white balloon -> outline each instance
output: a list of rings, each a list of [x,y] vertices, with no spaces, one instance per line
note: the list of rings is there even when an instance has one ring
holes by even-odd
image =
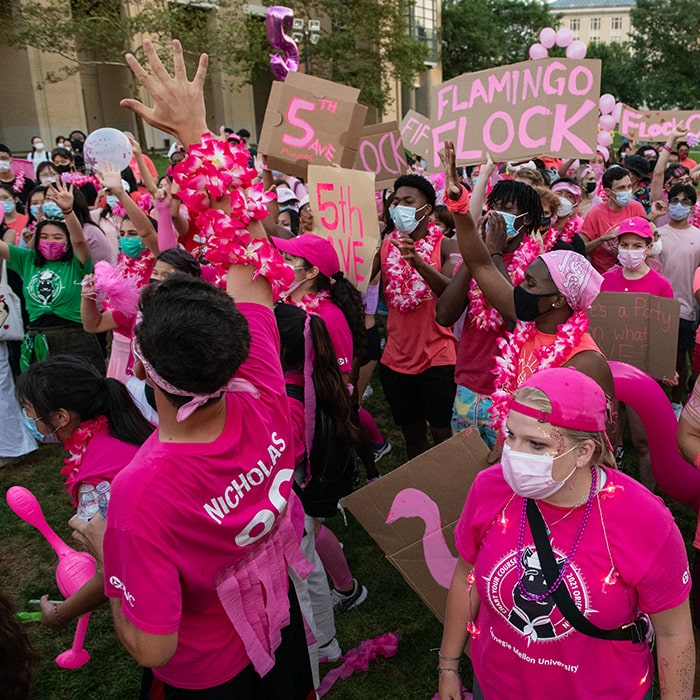
[[[114,128],[104,127],[91,132],[86,139],[83,148],[83,155],[87,166],[94,170],[100,171],[108,169],[118,171],[122,170],[129,165],[133,155],[130,142],[124,133]]]

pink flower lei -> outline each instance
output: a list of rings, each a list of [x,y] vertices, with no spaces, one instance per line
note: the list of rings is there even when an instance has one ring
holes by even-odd
[[[285,299],[285,301],[305,310],[308,313],[318,313],[318,309],[322,301],[331,299],[330,291],[326,290],[321,290],[312,294],[305,294],[299,301],[294,301],[289,297]]]
[[[418,307],[430,291],[429,286],[417,271],[405,260],[401,256],[399,249],[395,245],[390,244],[386,259],[385,270],[387,280],[385,288],[385,296],[390,305],[402,312],[408,312]],[[426,237],[414,242],[415,253],[427,263],[438,244],[442,241],[443,235],[439,227],[432,222],[428,227],[428,233]],[[390,240],[397,240],[401,233],[397,231],[391,234]]]
[[[516,384],[520,356],[525,343],[534,337],[536,330],[535,322],[518,321],[514,330],[498,340],[501,355],[496,357],[495,378],[495,390],[491,397],[493,402],[489,410],[494,428],[498,431],[503,430],[514,391],[518,388]],[[553,343],[539,348],[535,352],[539,369],[561,366],[569,351],[578,345],[589,326],[587,311],[579,311],[572,314],[567,321],[559,326]]]
[[[69,456],[65,458],[64,462],[65,466],[61,469],[61,473],[66,476],[66,490],[70,493],[74,484],[78,478],[78,474],[82,463],[85,452],[90,441],[95,435],[101,432],[108,427],[108,421],[104,414],[93,419],[87,420],[81,423],[78,427],[64,444],[65,449],[69,452]]]
[[[21,172],[15,173],[15,178],[12,187],[13,191],[18,195],[22,193],[26,180],[25,175]]]
[[[515,252],[507,268],[513,286],[519,286],[525,278],[525,272],[527,268],[542,252],[549,252],[556,241],[547,233],[544,240],[544,251],[540,250],[540,244],[532,237],[526,236],[521,244]],[[469,305],[468,318],[481,330],[497,330],[504,324],[500,313],[492,307],[488,306],[483,294],[476,281],[472,279],[468,293]]]
[[[101,188],[101,184],[95,176],[82,174],[75,172],[67,172],[60,175],[62,181],[73,185],[74,187],[79,188],[83,187],[88,184],[92,184],[99,191]]]
[[[178,196],[192,215],[197,214],[195,221],[205,242],[201,248],[207,259],[217,267],[219,273],[223,275],[230,264],[248,264],[256,266],[255,277],[262,275],[270,282],[276,299],[293,282],[293,272],[288,268],[279,252],[266,238],[253,238],[247,228],[252,221],[265,219],[268,214],[268,203],[275,198],[274,192],[265,192],[263,182],[254,183],[258,171],[248,167],[249,153],[242,145],[222,141],[210,134],[203,134],[200,145],[192,146],[188,156],[174,168],[174,179],[180,188]],[[211,202],[227,199],[230,212],[211,208]]]
[[[119,254],[117,265],[117,269],[122,277],[127,279],[131,278],[135,278],[137,288],[141,287],[148,283],[154,263],[154,257],[152,253],[149,249],[145,249],[137,258],[133,258],[122,253]]]

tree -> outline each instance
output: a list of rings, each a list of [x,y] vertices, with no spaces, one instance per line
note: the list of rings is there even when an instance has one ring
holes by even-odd
[[[125,65],[124,53],[139,50],[140,36],[147,35],[157,44],[178,37],[192,60],[205,50],[222,71],[237,82],[250,82],[263,73],[269,75],[269,53],[273,50],[267,39],[264,18],[245,13],[243,0],[224,0],[183,3],[160,0],[30,0],[22,4],[21,13],[11,0],[0,0],[0,7],[12,13],[11,29],[4,29],[3,42],[20,47],[34,47],[46,52],[58,54],[67,62],[62,70],[47,74],[46,81],[60,81],[86,65]],[[412,82],[416,74],[424,69],[425,45],[409,36],[407,19],[410,0],[294,0],[285,4],[295,9],[295,17],[321,19],[322,27],[318,44],[304,43],[305,58],[314,73],[361,89],[360,100],[383,111],[391,95],[391,78]]]
[[[546,3],[535,0],[444,0],[442,18],[443,72],[447,79],[466,72],[471,72],[527,60],[529,47],[536,42],[540,29],[549,26],[557,26],[560,16],[551,13]]]
[[[638,0],[631,14],[633,27],[632,39],[634,50],[640,69],[636,77],[639,92],[637,101],[653,109],[695,109],[700,103],[700,74],[697,69],[700,63],[700,3],[696,0]]]
[[[596,58],[602,60],[601,94],[608,93],[614,95],[617,100],[633,106],[640,104],[639,83],[640,67],[638,61],[632,52],[631,43],[592,43],[587,48],[587,58]]]

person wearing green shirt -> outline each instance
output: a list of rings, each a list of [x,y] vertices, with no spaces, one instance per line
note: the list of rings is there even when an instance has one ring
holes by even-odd
[[[14,270],[22,277],[24,297],[29,318],[29,325],[22,346],[20,365],[23,371],[33,362],[51,355],[62,354],[81,355],[87,358],[101,373],[105,374],[105,359],[96,337],[83,330],[80,316],[81,288],[80,284],[84,276],[93,271],[90,253],[81,225],[73,210],[72,186],[59,182],[51,183],[47,192],[47,200],[53,200],[60,208],[63,215],[44,219],[37,225],[34,238],[34,248],[24,249],[0,241],[0,258],[6,260],[8,269]]]

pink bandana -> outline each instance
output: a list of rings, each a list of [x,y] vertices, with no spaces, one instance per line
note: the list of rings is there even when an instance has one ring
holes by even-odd
[[[558,290],[565,296],[570,307],[574,312],[589,309],[599,293],[602,284],[603,278],[592,266],[584,256],[572,251],[558,250],[542,254],[540,257],[547,267],[554,283]]]
[[[178,396],[188,396],[193,398],[179,408],[176,415],[177,422],[182,422],[186,420],[200,407],[211,399],[216,398],[227,392],[243,392],[251,394],[257,399],[259,395],[258,391],[248,380],[233,377],[223,386],[210,394],[198,394],[177,388],[159,375],[153,367],[142,355],[138,342],[134,338],[133,349],[133,355],[142,363],[147,375],[159,388],[168,393]]]

